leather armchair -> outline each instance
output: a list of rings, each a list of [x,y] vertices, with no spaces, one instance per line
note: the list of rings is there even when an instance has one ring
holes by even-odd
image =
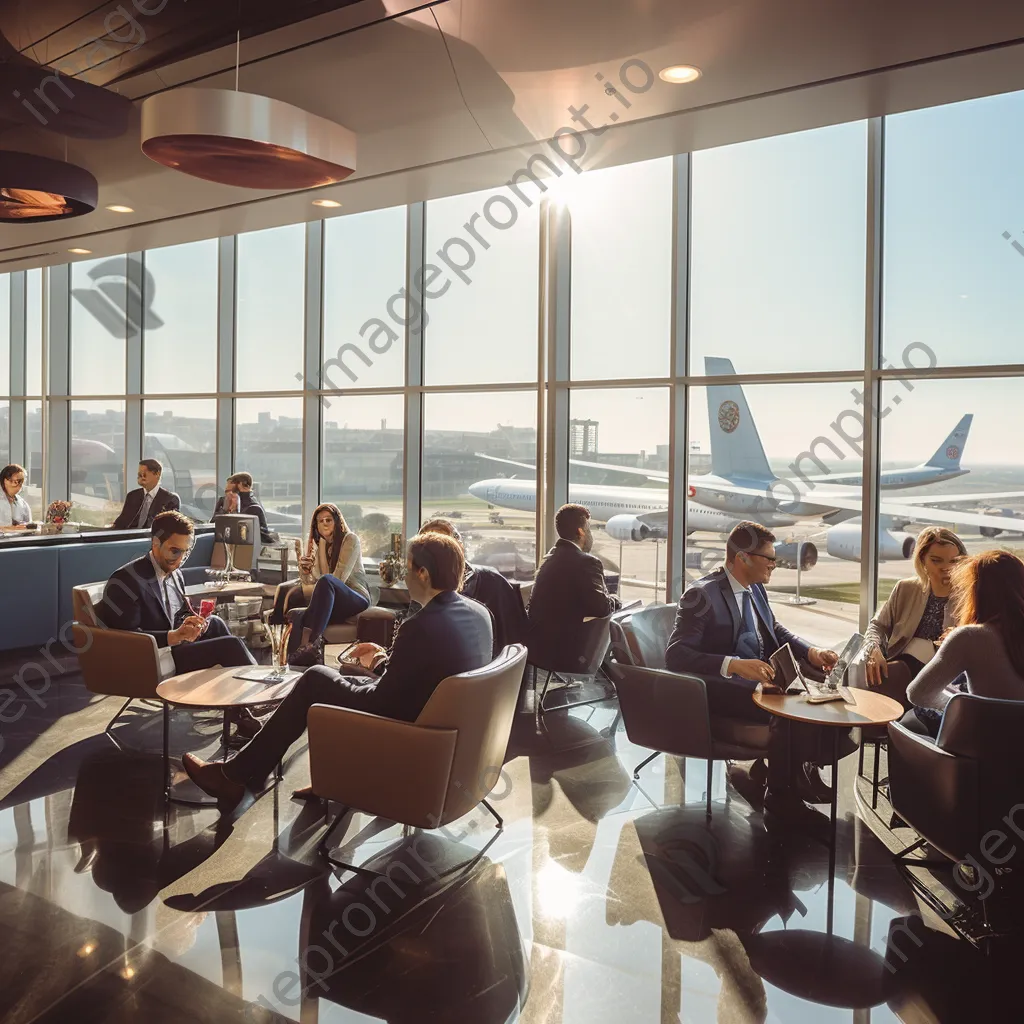
[[[433,830],[462,816],[482,802],[503,823],[485,799],[499,780],[518,700],[526,656],[524,645],[507,646],[494,661],[480,669],[452,676],[440,682],[415,722],[405,722],[348,709],[324,705],[311,706],[307,717],[311,787],[317,796],[410,826]],[[326,853],[329,834],[341,818],[339,814],[320,845]]]
[[[677,609],[675,604],[652,604],[633,613],[629,619],[627,635],[634,663],[648,668],[665,669],[665,653],[674,624]]]
[[[534,665],[534,686],[536,686],[536,671],[547,672],[544,685],[539,697],[535,697],[535,709],[538,716],[543,714],[548,710],[544,705],[544,700],[552,678],[565,683],[565,676],[596,677],[611,646],[611,621],[616,613],[612,612],[608,616],[584,619],[582,634],[582,648],[578,655],[578,670],[569,671],[552,669],[538,664]],[[608,698],[602,697],[595,700],[576,701],[561,705],[551,710],[566,710],[573,707],[599,702]]]
[[[708,763],[706,814],[711,815],[711,785],[713,760],[750,760],[766,756],[770,731],[768,725],[738,719],[710,718],[706,684],[700,677],[631,665],[617,665],[615,672],[621,712],[628,739],[635,744],[653,749],[654,753],[634,769],[633,776],[636,780],[642,768],[661,753],[706,759]]]
[[[972,855],[986,862],[980,851],[982,839],[990,829],[1000,829],[1015,840],[1006,819],[1021,801],[1024,784],[1024,767],[1020,755],[1020,738],[1024,731],[1024,701],[1001,700],[969,694],[956,694],[948,703],[937,741],[911,732],[896,721],[888,726],[890,799],[895,813],[944,856],[956,862]]]

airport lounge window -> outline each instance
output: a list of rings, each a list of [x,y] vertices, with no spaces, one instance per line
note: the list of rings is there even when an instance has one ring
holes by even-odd
[[[942,526],[957,532],[970,554],[993,548],[1005,548],[1024,555],[1024,465],[1019,440],[1024,434],[1024,412],[1020,400],[1024,383],[1020,378],[981,378],[954,380],[903,380],[886,382],[883,386],[881,412],[882,499],[885,505],[879,524],[880,567],[877,600],[883,603],[896,581],[915,572],[909,559],[917,533],[925,526]],[[928,423],[933,433],[929,437],[913,424]]]
[[[476,384],[525,382],[537,379],[539,220],[540,200],[532,188],[522,188],[522,195],[531,201],[529,206],[507,187],[431,201],[426,206],[426,260],[435,269],[424,269],[425,319],[425,383],[430,384]]]
[[[10,275],[0,275],[0,458],[5,464],[9,461],[10,407],[7,400],[10,394]]]
[[[575,381],[667,376],[670,366],[672,263],[672,216],[673,162],[670,157],[582,174],[559,185],[571,215],[572,286],[571,301],[571,376]]]
[[[236,388],[240,391],[302,390],[305,294],[305,223],[241,234],[237,239],[236,350]]]
[[[728,362],[740,373],[858,368],[863,364],[865,303],[867,122],[857,122],[697,152],[692,159],[690,373],[715,373]]]
[[[303,403],[300,397],[288,398],[255,398],[237,399],[235,403],[235,452],[234,465],[237,470],[251,473],[254,479],[254,493],[268,514],[268,526],[282,534],[297,536],[303,535],[302,508],[303,456]]]
[[[125,395],[126,342],[128,330],[128,263],[126,255],[71,263],[70,329],[71,347],[71,393],[79,395]]]
[[[405,320],[420,314],[418,304],[406,306],[401,292],[406,283],[406,250],[407,208],[393,208],[332,218],[325,221],[323,360],[320,380],[307,383],[308,388],[341,389],[400,386],[405,383]]]
[[[127,488],[125,478],[125,404],[123,400],[106,399],[93,401],[70,402],[70,429],[71,442],[69,455],[70,491],[77,520],[97,526],[110,524],[121,510],[126,490],[136,486],[134,478],[135,466],[129,468],[132,475]]]
[[[919,346],[925,342],[933,354],[933,365],[1001,364],[1021,362],[1021,325],[1024,320],[1024,223],[1021,213],[1019,169],[1024,161],[1024,135],[1008,126],[1019,126],[1024,115],[1024,91],[891,116],[886,118],[883,353],[894,367],[929,365]]]
[[[452,519],[462,535],[469,561],[493,566],[511,579],[530,579],[534,575],[536,552],[536,505],[535,480],[537,396],[535,391],[425,395],[424,412],[421,521],[438,514]]]
[[[224,480],[218,481],[216,474],[217,404],[215,398],[203,399],[146,400],[143,405],[144,436],[142,449],[145,457],[158,459],[163,467],[161,485],[178,494],[183,512],[201,521],[207,521],[212,517],[218,497],[223,493]],[[256,490],[261,490],[262,482],[257,477],[253,484]],[[127,467],[130,474],[135,467]]]
[[[844,643],[857,628],[859,616],[861,533],[859,516],[862,474],[860,408],[849,384],[722,385],[690,389],[688,502],[687,577],[690,581],[725,562],[725,536],[738,519],[756,519],[775,533],[777,564],[765,583],[781,622],[819,647]],[[908,434],[921,433],[908,425]]]
[[[403,532],[404,398],[401,394],[363,396],[324,396],[323,407],[321,500],[337,503],[351,529],[359,535],[364,559],[373,560],[386,556],[390,550],[390,534]]]
[[[593,552],[605,564],[606,577],[625,603],[639,599],[645,604],[664,601],[667,572],[669,457],[669,393],[667,388],[640,389],[575,389],[570,394],[569,455],[569,500],[588,506],[592,514]]]
[[[44,296],[43,281],[44,269],[32,269],[25,274],[26,290],[26,351],[25,355],[26,375],[26,394],[34,396],[43,395],[43,306]]]
[[[217,389],[218,287],[218,239],[148,250],[144,258],[142,316],[145,394],[214,393]]]
[[[34,519],[38,520],[43,515],[43,503],[42,498],[44,465],[43,422],[42,401],[30,400],[25,403],[26,454],[25,467],[27,471],[27,479],[21,494],[29,505]]]

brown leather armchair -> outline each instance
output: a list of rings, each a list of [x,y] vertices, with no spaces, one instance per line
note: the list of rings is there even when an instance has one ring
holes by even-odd
[[[512,644],[484,668],[452,676],[440,682],[415,722],[401,721],[334,706],[313,705],[307,717],[311,787],[316,796],[345,805],[323,837],[319,848],[332,863],[348,866],[330,857],[328,839],[349,808],[414,827],[435,829],[461,817],[482,802],[502,827],[502,819],[485,799],[499,780],[518,700],[526,658],[526,647]]]
[[[633,777],[637,779],[642,768],[661,753],[707,759],[706,815],[710,817],[713,761],[718,760],[751,760],[766,756],[769,739],[769,725],[737,719],[710,718],[705,681],[697,676],[672,673],[665,670],[620,664],[615,666],[616,684],[623,721],[629,741],[656,751],[634,768]]]
[[[630,652],[633,656],[634,663],[648,668],[665,669],[665,653],[674,624],[677,608],[675,604],[652,604],[635,612],[630,616],[627,629]]]

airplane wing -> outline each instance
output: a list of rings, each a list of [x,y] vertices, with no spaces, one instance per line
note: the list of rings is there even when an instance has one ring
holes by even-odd
[[[633,467],[599,463],[587,460],[569,459],[570,465],[587,467],[605,471],[641,476],[650,481],[664,484],[668,482],[669,475],[666,471],[646,470]],[[474,456],[484,460],[510,465],[529,470],[535,471],[536,467],[532,465],[481,453],[474,451]]]
[[[1007,499],[1024,499],[1024,491],[1019,491],[988,492],[969,494],[942,494],[906,496],[901,494],[898,500],[900,504],[912,505],[927,504],[949,504],[969,502],[976,503]]]

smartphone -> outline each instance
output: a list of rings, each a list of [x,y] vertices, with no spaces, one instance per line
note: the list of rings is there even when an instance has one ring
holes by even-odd
[[[216,599],[202,599],[200,605],[199,614],[204,619],[208,619],[213,613],[216,606]]]

